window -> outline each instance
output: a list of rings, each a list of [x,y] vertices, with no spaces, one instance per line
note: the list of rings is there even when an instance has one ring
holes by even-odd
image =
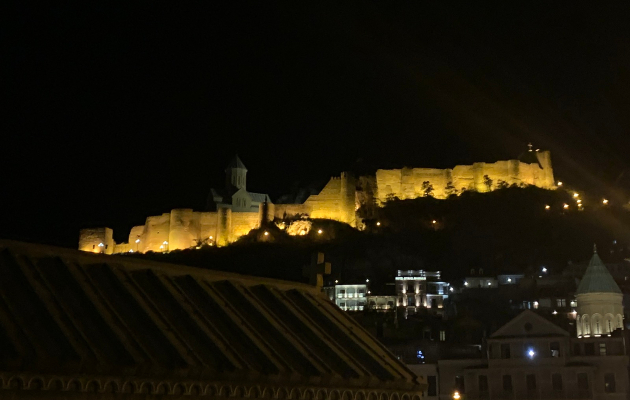
[[[577,301],[575,300],[571,300],[570,302],[570,306],[573,307],[577,307]]]
[[[510,357],[510,344],[501,344],[501,358],[504,359],[509,359]]]
[[[442,330],[440,332],[440,341],[445,341],[445,332],[446,331]]]
[[[455,389],[459,391],[461,393],[465,393],[465,384],[464,377],[463,375],[459,375],[455,377]]]
[[[511,375],[503,375],[502,380],[503,391],[505,392],[512,393],[513,389],[512,384],[512,380]]]
[[[606,393],[615,393],[616,391],[615,377],[614,373],[606,373],[604,377],[605,388],[604,388]]]
[[[592,356],[595,355],[595,348],[594,343],[585,343],[584,346],[584,354],[588,356]]]
[[[606,351],[606,343],[599,343],[599,355],[602,356],[606,356],[607,352]]]
[[[526,385],[528,396],[529,397],[536,392],[536,376],[533,374],[530,374],[526,375]]]
[[[587,373],[578,373],[577,375],[578,387],[578,395],[580,398],[589,397],[589,390],[588,377]]]
[[[93,245],[93,249],[95,249],[95,245]]]
[[[552,373],[552,387],[553,391],[560,392],[563,390],[563,386],[562,375],[558,373],[554,373],[553,375]]]
[[[560,355],[560,346],[559,342],[552,342],[551,341],[550,346],[551,357],[559,357]]]
[[[479,392],[483,393],[487,393],[488,391],[488,380],[486,375],[479,375],[478,378],[478,384]]]
[[[556,299],[557,307],[566,307],[566,299]]]
[[[429,376],[427,377],[428,389],[428,396],[437,396],[437,377],[435,376]]]
[[[414,292],[414,283],[410,282],[409,284],[408,282],[407,291],[410,292]]]
[[[579,343],[575,343],[573,349],[573,355],[577,356],[581,355],[581,347]]]

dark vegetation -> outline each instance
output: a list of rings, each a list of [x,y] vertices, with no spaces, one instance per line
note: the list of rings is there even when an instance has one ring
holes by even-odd
[[[578,211],[573,194],[563,190],[550,191],[533,187],[520,188],[510,187],[487,193],[465,192],[460,196],[452,196],[446,200],[438,200],[429,196],[411,200],[392,200],[378,210],[378,216],[366,221],[366,230],[358,231],[336,221],[314,220],[311,232],[305,236],[290,236],[272,225],[253,231],[232,245],[222,248],[207,247],[164,254],[150,254],[133,256],[218,270],[298,281],[306,281],[300,268],[308,263],[313,252],[321,250],[332,264],[333,273],[329,280],[338,279],[343,282],[368,278],[375,284],[390,282],[398,269],[441,270],[445,279],[456,285],[474,268],[483,268],[486,273],[517,272],[531,273],[542,265],[549,267],[552,273],[559,273],[569,261],[581,261],[589,258],[592,253],[593,242],[597,244],[606,262],[614,262],[630,256],[630,212],[614,205],[602,205],[600,199],[583,198],[584,211]]]

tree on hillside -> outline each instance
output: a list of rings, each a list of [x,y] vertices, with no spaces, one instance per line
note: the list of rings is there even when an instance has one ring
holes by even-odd
[[[485,187],[486,185],[487,191],[492,191],[493,180],[487,175],[484,175],[483,180]]]
[[[508,183],[507,182],[503,180],[499,180],[497,186],[498,189],[505,189],[509,187]]]
[[[457,195],[457,190],[453,184],[453,182],[452,181],[448,181],[447,185],[445,188],[446,193],[447,197],[453,195]]]
[[[428,181],[424,181],[421,186],[422,192],[424,197],[428,197],[432,196],[434,189],[433,185]]]

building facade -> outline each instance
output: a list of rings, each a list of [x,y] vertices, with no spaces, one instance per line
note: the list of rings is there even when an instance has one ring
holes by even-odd
[[[450,290],[450,284],[441,280],[441,275],[440,271],[433,272],[421,270],[398,270],[396,278],[395,276],[399,306],[405,307],[410,312],[415,312],[422,308],[431,309],[438,312],[442,310]]]

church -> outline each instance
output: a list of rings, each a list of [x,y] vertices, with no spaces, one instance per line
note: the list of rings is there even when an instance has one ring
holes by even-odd
[[[576,329],[574,335],[532,311],[526,310],[496,331],[488,338],[484,357],[475,359],[439,360],[437,365],[412,365],[408,367],[418,374],[426,376],[429,383],[426,398],[437,400],[451,400],[456,392],[465,399],[574,399],[619,400],[626,399],[630,393],[628,373],[629,361],[625,342],[622,297],[620,289],[596,252],[595,252],[578,287]]]

